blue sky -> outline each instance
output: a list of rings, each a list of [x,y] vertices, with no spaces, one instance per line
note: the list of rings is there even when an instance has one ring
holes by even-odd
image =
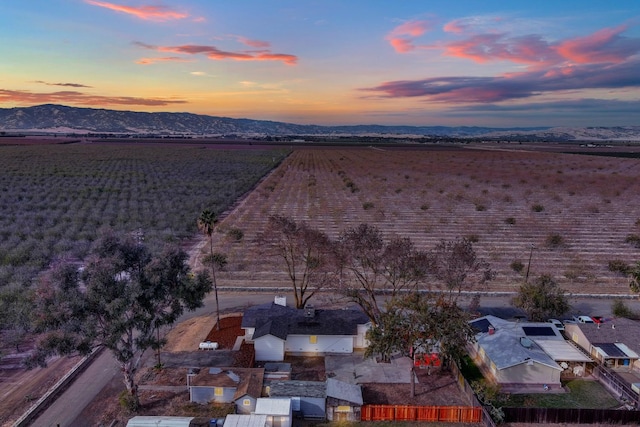
[[[84,107],[142,111],[169,111],[314,124],[377,124],[513,126],[611,126],[640,124],[640,2],[633,0],[611,2],[591,1],[392,1],[361,0],[341,1],[87,0],[32,0],[0,2],[0,108],[54,103]]]

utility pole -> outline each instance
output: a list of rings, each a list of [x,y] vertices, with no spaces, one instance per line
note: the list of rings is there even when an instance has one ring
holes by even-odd
[[[525,279],[525,283],[527,283],[529,275],[530,268],[532,257],[533,250],[535,247],[532,243],[530,246],[530,254],[527,267]]]

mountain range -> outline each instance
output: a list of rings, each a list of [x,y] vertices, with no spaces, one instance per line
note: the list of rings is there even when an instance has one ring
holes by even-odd
[[[347,135],[437,137],[509,139],[550,140],[560,141],[579,140],[617,140],[640,141],[640,126],[616,127],[561,128],[540,127],[530,128],[451,127],[443,126],[394,126],[374,125],[332,126],[304,125],[272,121],[220,117],[187,113],[156,112],[152,113],[75,107],[49,104],[35,106],[0,109],[0,131],[15,133],[42,132],[64,134],[75,133],[174,136],[210,137],[231,135],[251,137],[262,136],[313,136]]]

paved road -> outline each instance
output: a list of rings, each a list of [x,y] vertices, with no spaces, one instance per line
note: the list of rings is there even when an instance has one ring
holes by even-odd
[[[71,385],[32,425],[40,427],[69,427],[84,426],[83,420],[78,419],[81,412],[114,377],[121,374],[110,352],[105,350]],[[236,310],[240,311],[248,306],[273,301],[274,293],[223,293],[219,294],[221,312]],[[605,316],[611,316],[611,309],[612,299],[602,298],[571,298],[572,309],[570,315],[584,314]],[[494,315],[505,318],[510,318],[524,313],[510,306],[510,296],[488,296],[481,298],[481,313]],[[205,300],[205,304],[202,308],[184,315],[181,321],[197,316],[215,313],[215,301],[213,295],[209,295]],[[640,311],[640,300],[626,300],[626,305],[635,310]],[[287,301],[291,303],[293,296],[287,294]],[[469,302],[463,299],[462,305]]]

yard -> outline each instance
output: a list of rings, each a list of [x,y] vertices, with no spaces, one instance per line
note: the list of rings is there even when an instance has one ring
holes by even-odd
[[[556,393],[520,394],[502,395],[498,402],[494,406],[515,407],[569,408],[613,409],[621,405],[599,382],[591,380],[572,380],[563,385],[569,391],[566,393]]]

